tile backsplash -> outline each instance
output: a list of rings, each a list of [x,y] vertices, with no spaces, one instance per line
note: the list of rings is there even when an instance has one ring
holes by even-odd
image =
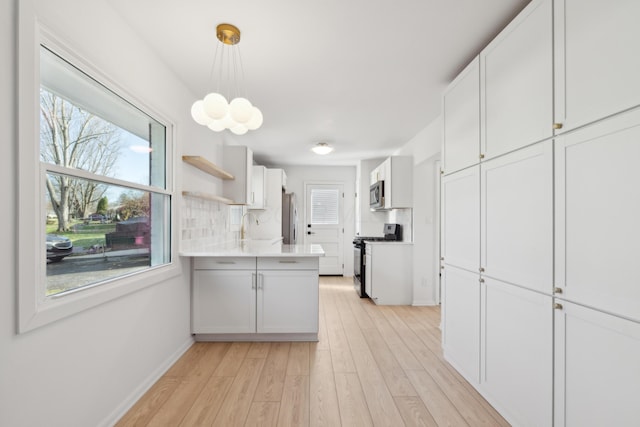
[[[181,224],[180,233],[181,245],[193,243],[199,241],[206,241],[210,243],[221,243],[233,240],[237,237],[237,231],[231,231],[230,220],[229,206],[223,203],[217,201],[204,199],[196,197],[186,196],[182,198],[181,213]]]
[[[409,208],[404,209],[395,209],[388,211],[387,218],[387,222],[400,224],[402,227],[403,241],[408,242],[413,242],[413,210]]]

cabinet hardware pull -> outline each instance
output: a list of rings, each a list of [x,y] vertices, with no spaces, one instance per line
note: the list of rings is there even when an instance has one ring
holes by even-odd
[[[294,260],[280,260],[279,263],[294,264],[298,262]]]
[[[443,257],[441,257],[440,260],[443,261],[446,259]]]
[[[563,292],[562,288],[556,287],[554,289],[554,293],[558,294],[562,294]]]
[[[252,273],[252,290],[255,290],[256,288],[256,284],[257,280],[256,273]]]
[[[553,126],[554,129],[558,130],[563,128],[563,124],[561,123],[554,123]]]
[[[482,154],[482,152],[479,156],[480,159],[484,159],[485,158],[485,154]]]
[[[484,283],[486,281],[482,278],[480,278],[479,281],[480,283]]]
[[[445,268],[444,264],[443,266],[442,264],[441,269],[444,270]]]
[[[562,304],[558,303],[555,303],[554,306],[555,309],[562,310],[563,308]]]
[[[480,267],[479,270],[479,272],[485,272],[485,269],[482,267]]]
[[[233,261],[215,261],[219,264],[235,264],[235,262]]]

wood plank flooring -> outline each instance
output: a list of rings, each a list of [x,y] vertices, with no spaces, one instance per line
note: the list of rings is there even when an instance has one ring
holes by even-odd
[[[440,311],[438,307],[376,306],[369,300],[358,298],[352,286],[351,278],[320,277],[320,327],[318,343],[195,343],[133,407],[118,423],[117,427],[134,426],[374,426],[510,426],[442,357],[440,330]]]

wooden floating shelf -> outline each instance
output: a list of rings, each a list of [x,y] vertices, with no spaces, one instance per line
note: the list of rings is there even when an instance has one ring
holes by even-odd
[[[201,156],[193,156],[183,155],[182,158],[183,161],[211,175],[225,180],[234,180],[235,178],[232,174],[222,169]]]
[[[221,202],[229,205],[236,204],[233,200],[227,198],[206,193],[187,191],[182,191],[182,196],[192,197],[201,199]]]

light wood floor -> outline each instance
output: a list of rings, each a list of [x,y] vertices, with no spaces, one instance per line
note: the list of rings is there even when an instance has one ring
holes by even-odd
[[[195,343],[135,405],[116,426],[364,426],[510,426],[443,358],[440,340],[440,310],[436,307],[376,306],[367,299],[358,298],[352,286],[351,278],[320,277],[320,320],[319,343]]]

